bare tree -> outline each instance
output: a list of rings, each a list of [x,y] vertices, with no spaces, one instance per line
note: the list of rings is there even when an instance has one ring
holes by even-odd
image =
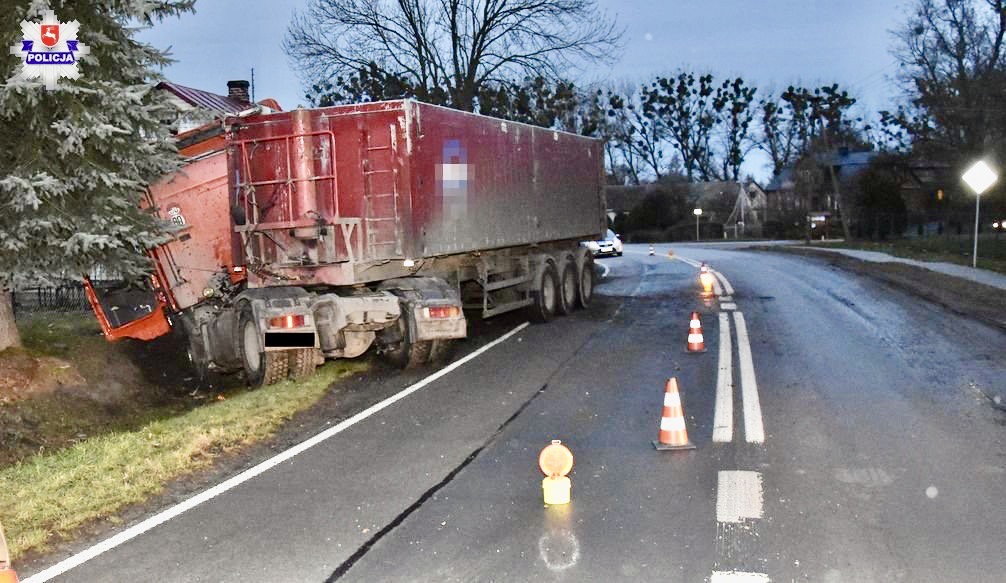
[[[896,112],[881,112],[889,134],[907,135],[912,145],[930,155],[945,156],[952,160],[959,156],[969,156],[996,148],[1006,139],[1006,114],[1001,104],[1006,85],[1006,0],[915,0],[909,18],[895,34],[897,43],[894,54],[902,65],[899,79],[908,99],[907,105]]]
[[[773,175],[778,175],[787,167],[794,163],[799,153],[798,132],[798,124],[786,107],[784,103],[773,96],[759,101],[760,119],[760,126],[759,147],[769,155],[772,165]]]
[[[720,175],[723,180],[738,181],[740,177],[740,169],[747,155],[754,146],[748,136],[755,114],[753,102],[757,88],[746,86],[742,79],[738,77],[733,80],[726,80],[717,90],[715,98],[716,103],[714,108],[721,113],[718,122],[722,130],[721,141]]]
[[[669,78],[659,77],[649,86],[643,89],[644,110],[656,120],[681,157],[685,174],[690,182],[696,174],[706,179],[713,174],[714,165],[710,145],[713,130],[719,116],[718,105],[714,97],[715,89],[712,76],[707,74],[698,76],[688,72],[683,72]]]
[[[471,111],[482,87],[523,78],[558,79],[580,64],[611,61],[619,45],[621,33],[614,21],[598,9],[595,0],[312,0],[305,12],[296,14],[284,41],[284,50],[309,82],[325,82],[334,78],[351,78],[362,70],[376,69],[382,73],[405,81],[416,98],[429,100],[442,90],[447,105]]]

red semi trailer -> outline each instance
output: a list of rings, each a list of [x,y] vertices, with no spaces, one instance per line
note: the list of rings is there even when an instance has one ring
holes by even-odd
[[[443,355],[452,341],[466,336],[465,308],[479,310],[484,318],[523,308],[538,322],[590,304],[594,283],[593,257],[578,242],[598,238],[605,228],[601,142],[586,137],[405,100],[237,117],[226,120],[224,148],[191,158],[183,170],[150,187],[147,205],[179,228],[173,240],[150,251],[156,267],[148,290],[88,284],[88,295],[106,337],[152,339],[179,327],[188,337],[189,355],[199,373],[244,371],[250,384],[257,385],[308,375],[326,358],[353,358],[374,347],[402,365],[418,365]]]

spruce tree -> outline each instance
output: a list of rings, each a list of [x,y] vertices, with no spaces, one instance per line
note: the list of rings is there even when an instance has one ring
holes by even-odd
[[[19,344],[9,292],[16,283],[80,276],[99,266],[130,278],[140,277],[151,268],[145,249],[166,239],[166,224],[138,207],[147,185],[177,168],[180,160],[164,121],[172,116],[171,106],[154,86],[161,79],[160,70],[170,62],[167,53],[136,40],[139,28],[193,9],[194,0],[76,0],[72,2],[48,2],[37,0],[6,8],[0,16],[0,37],[4,55],[0,55],[0,294],[0,350]],[[6,49],[21,42],[21,20],[39,21],[46,10],[53,10],[61,22],[79,21],[78,41],[89,47],[89,54],[80,58],[78,79],[61,79],[54,90],[47,90],[41,82],[16,80],[23,61]]]

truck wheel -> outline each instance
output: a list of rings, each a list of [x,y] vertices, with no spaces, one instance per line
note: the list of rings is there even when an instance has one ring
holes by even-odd
[[[241,311],[239,319],[238,332],[238,344],[247,383],[254,388],[279,382],[287,377],[289,369],[289,360],[287,351],[265,351],[260,341],[259,330],[250,306],[246,305]]]
[[[189,316],[184,315],[180,317],[181,326],[172,329],[183,338],[186,345],[186,356],[196,380],[201,385],[206,384],[210,377],[210,362],[204,346],[202,338],[196,326]]]
[[[433,340],[430,355],[430,362],[435,363],[443,363],[449,360],[455,344],[452,340],[448,339]]]
[[[315,371],[320,354],[320,350],[315,348],[302,348],[289,351],[289,374],[292,379],[301,379],[311,376]]]
[[[578,295],[577,274],[574,261],[570,260],[565,262],[559,278],[559,300],[557,306],[557,312],[561,315],[568,315],[575,309],[577,302]]]
[[[556,269],[553,263],[549,262],[543,271],[538,289],[531,292],[531,297],[533,302],[530,308],[530,316],[533,321],[541,323],[547,322],[555,315],[559,298]]]
[[[594,294],[595,276],[596,278],[593,258],[588,254],[584,259],[579,271],[579,282],[577,298],[577,303],[580,307],[585,309],[590,306]]]
[[[401,332],[401,341],[388,345],[383,352],[385,358],[393,364],[401,368],[413,368],[421,366],[429,362],[433,346],[433,341],[412,341],[403,315],[398,321]]]

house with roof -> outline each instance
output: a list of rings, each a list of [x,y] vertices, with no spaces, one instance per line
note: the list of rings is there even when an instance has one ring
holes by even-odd
[[[770,220],[802,220],[805,215],[809,215],[813,226],[825,223],[832,217],[838,216],[838,203],[831,180],[831,173],[833,169],[842,193],[846,193],[852,185],[854,180],[880,153],[875,151],[851,151],[846,148],[839,148],[834,151],[818,154],[816,167],[811,170],[797,168],[793,166],[786,167],[769,182],[764,189],[767,209]]]
[[[723,225],[724,231],[735,236],[761,236],[763,225],[767,217],[767,199],[766,194],[759,185],[752,181],[711,181],[691,184],[689,190],[689,202],[693,208],[702,208],[702,220]]]
[[[230,116],[242,116],[283,110],[274,99],[265,99],[254,104],[249,94],[250,82],[243,80],[227,81],[227,94],[223,95],[166,81],[158,84],[155,89],[164,92],[175,111],[171,117],[163,121],[176,136],[178,147],[183,154],[191,156],[220,147],[223,139],[223,128],[219,122]]]

